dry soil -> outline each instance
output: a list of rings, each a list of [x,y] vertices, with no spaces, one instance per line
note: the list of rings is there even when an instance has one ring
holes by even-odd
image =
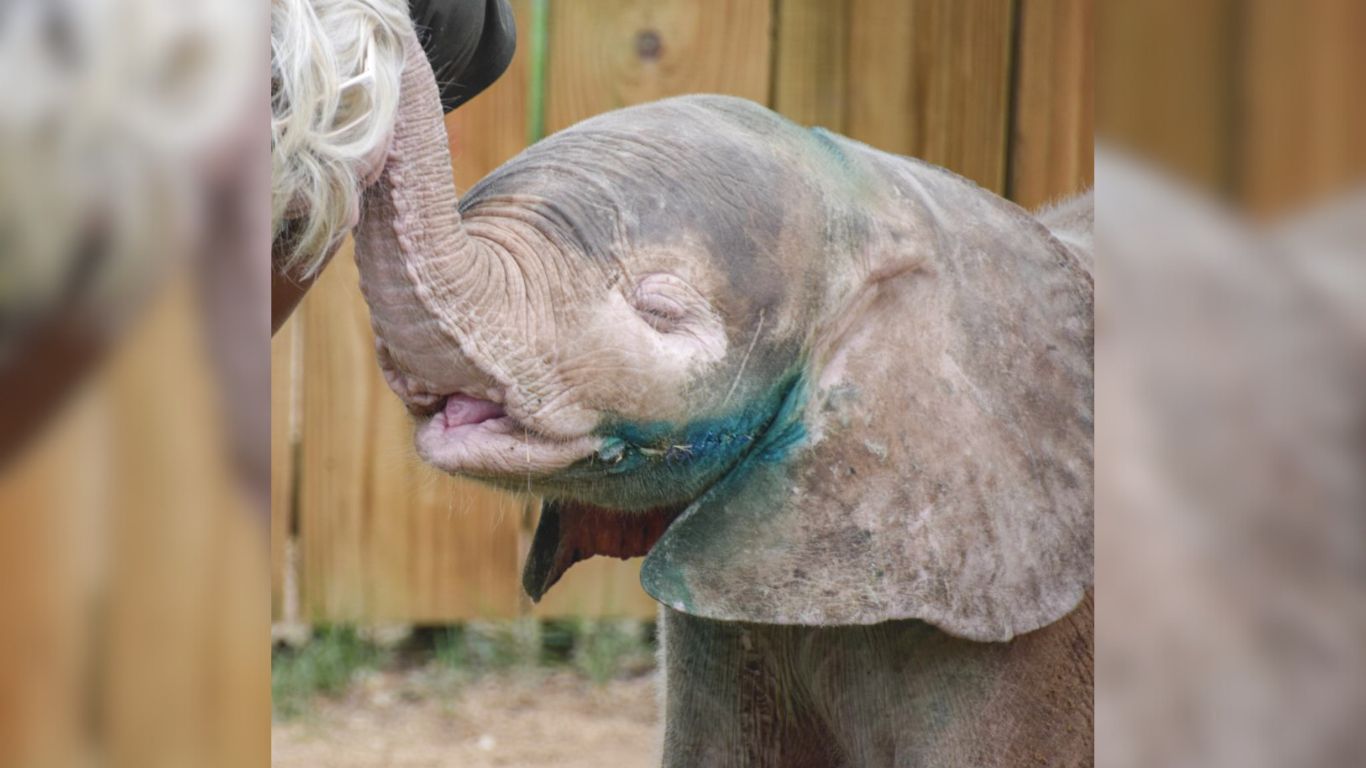
[[[317,701],[307,713],[295,719],[273,724],[271,764],[277,768],[540,768],[632,768],[658,765],[659,731],[654,679],[650,675],[597,686],[567,672],[491,677],[463,683],[430,669],[370,672],[355,683],[343,697]]]

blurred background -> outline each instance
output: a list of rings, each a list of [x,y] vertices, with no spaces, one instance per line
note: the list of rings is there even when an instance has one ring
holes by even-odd
[[[1231,0],[1125,2],[1097,3],[1097,332],[1096,365],[1097,763],[1108,766],[1355,766],[1366,759],[1366,461],[1366,101],[1361,73],[1366,71],[1366,3],[1326,0],[1295,3]]]
[[[265,83],[269,75],[265,9],[227,0],[13,0],[0,6],[0,404],[0,767],[265,765],[269,758],[269,534],[268,189]]]
[[[435,765],[648,765],[657,748],[657,715],[650,682],[655,605],[638,585],[638,563],[599,558],[576,565],[539,605],[531,606],[520,589],[520,571],[540,502],[439,475],[420,464],[412,447],[411,418],[384,383],[374,360],[373,337],[349,247],[344,248],[275,340],[272,347],[272,496],[277,765],[383,766],[421,758]],[[631,2],[514,2],[519,37],[516,57],[502,79],[447,118],[457,188],[463,190],[537,139],[601,112],[683,93],[728,93],[766,104],[802,124],[823,126],[886,150],[926,158],[1030,207],[1085,189],[1092,180],[1092,11],[1089,2],[727,0]],[[336,642],[369,648],[353,685],[314,685],[332,694],[307,705],[306,682],[294,673]],[[453,672],[444,644],[452,627],[458,643],[503,643],[502,655],[522,662],[491,665],[466,652]],[[280,696],[287,687],[300,705],[283,713]],[[500,692],[510,687],[535,692],[520,698]],[[452,702],[420,690],[435,684]],[[360,634],[331,635],[340,624]],[[501,681],[459,685],[457,679]],[[389,634],[387,652],[375,634]]]
[[[267,341],[266,106],[265,14],[233,0],[12,0],[0,9],[0,203],[0,766],[243,766],[644,765],[657,750],[653,610],[631,564],[599,559],[576,566],[538,607],[518,589],[520,560],[535,522],[536,502],[432,474],[414,458],[407,417],[380,380],[354,267],[344,250],[282,332]],[[1366,554],[1366,339],[1363,210],[1366,12],[1351,0],[905,0],[516,1],[519,49],[507,75],[448,119],[455,177],[462,190],[535,139],[607,109],[690,91],[733,93],[886,149],[942,164],[1031,208],[1090,185],[1094,132],[1100,136],[1097,238],[1097,762],[1103,765],[1354,766],[1366,763]]]

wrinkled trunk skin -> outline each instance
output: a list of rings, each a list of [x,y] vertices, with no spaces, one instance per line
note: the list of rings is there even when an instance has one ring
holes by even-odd
[[[895,621],[860,627],[796,627],[712,621],[661,608],[666,700],[665,768],[920,768],[958,766],[1013,768],[1036,765],[1076,768],[1093,765],[1092,708],[1092,599],[1089,595],[1068,618],[1005,643],[981,643],[954,638],[920,621]]]
[[[391,385],[409,402],[422,399],[405,395],[447,393],[477,380],[483,375],[459,363],[468,357],[461,352],[470,344],[464,329],[471,327],[465,315],[476,299],[472,286],[487,282],[490,260],[479,242],[468,236],[460,217],[439,96],[432,70],[415,36],[409,35],[397,118],[385,165],[378,180],[365,196],[356,237],[356,260],[375,335],[380,341],[380,358]]]

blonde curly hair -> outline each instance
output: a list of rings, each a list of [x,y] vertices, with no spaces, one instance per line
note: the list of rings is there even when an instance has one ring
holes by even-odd
[[[355,221],[367,167],[382,159],[396,115],[406,36],[414,34],[405,0],[272,0],[271,28],[272,104],[272,237],[277,244],[276,269],[303,277],[314,276],[331,250]]]

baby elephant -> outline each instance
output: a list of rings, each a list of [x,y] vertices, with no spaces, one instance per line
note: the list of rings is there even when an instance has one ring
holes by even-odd
[[[537,599],[576,561],[596,555],[643,557],[642,585],[663,607],[667,766],[1068,766],[1091,764],[1092,396],[1093,328],[1089,198],[1036,217],[942,169],[792,123],[746,100],[712,96],[678,98],[595,117],[529,148],[456,200],[436,86],[421,50],[412,42],[389,155],[361,216],[356,255],[386,378],[415,416],[418,453],[435,467],[546,497],[523,581]]]

